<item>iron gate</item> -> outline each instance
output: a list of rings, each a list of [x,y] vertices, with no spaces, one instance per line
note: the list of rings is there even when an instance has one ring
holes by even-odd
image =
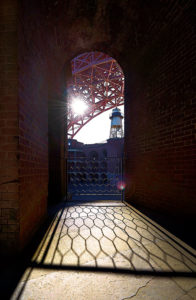
[[[79,157],[75,158],[68,158],[67,168],[68,190],[67,196],[68,200],[121,200],[123,195],[123,167],[122,158],[118,157],[114,157],[106,158],[99,160],[95,158],[92,159],[84,157]]]

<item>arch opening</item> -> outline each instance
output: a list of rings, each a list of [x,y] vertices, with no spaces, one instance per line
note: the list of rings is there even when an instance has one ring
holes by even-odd
[[[95,51],[96,52],[87,52],[79,55],[71,60],[72,70],[72,78],[68,85],[68,118],[67,123],[68,139],[74,139],[80,130],[91,121],[105,112],[110,110],[115,107],[124,105],[124,74],[120,66],[115,59],[104,53]],[[109,138],[109,131],[108,136]]]
[[[118,187],[118,183],[122,181],[123,173],[121,160],[123,156],[124,137],[123,136],[123,116],[118,106],[124,107],[124,73],[116,60],[108,55],[101,52],[86,52],[72,59],[72,78],[68,84],[68,95],[67,99],[68,113],[67,117],[68,143],[68,165],[74,160],[76,164],[74,169],[68,168],[68,186],[69,196],[74,200],[82,200],[83,195],[87,200],[87,194],[93,200],[98,200],[99,196],[103,199],[108,200],[121,200],[123,196]],[[93,140],[88,131],[81,135],[89,125],[91,127]],[[71,176],[71,173],[77,173],[77,178]],[[97,126],[94,126],[95,119],[98,120]],[[106,117],[99,119],[106,113]],[[85,157],[80,154],[85,152]],[[80,140],[77,139],[80,135]]]

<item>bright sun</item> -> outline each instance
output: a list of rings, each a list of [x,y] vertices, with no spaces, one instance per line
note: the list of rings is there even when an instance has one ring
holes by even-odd
[[[77,98],[73,99],[71,106],[74,113],[78,115],[83,115],[85,111],[86,111],[88,107],[86,103],[82,100],[80,98]]]

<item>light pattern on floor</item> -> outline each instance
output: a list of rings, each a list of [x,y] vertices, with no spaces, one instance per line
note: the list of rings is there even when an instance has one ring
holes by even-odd
[[[179,272],[196,272],[196,266],[192,256],[178,245],[170,240],[166,235],[152,225],[129,207],[125,206],[110,206],[79,205],[65,208],[60,211],[56,219],[39,248],[33,259],[37,263],[43,264],[71,266],[87,266],[115,268],[116,269],[120,268],[134,270],[170,271]]]

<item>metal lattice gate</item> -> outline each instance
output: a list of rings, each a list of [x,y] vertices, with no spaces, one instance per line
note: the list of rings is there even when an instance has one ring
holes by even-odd
[[[91,200],[121,200],[123,195],[123,169],[122,158],[116,157],[105,158],[101,160],[95,159],[91,159],[83,157],[77,157],[68,159],[67,167],[68,177],[68,189],[67,196],[68,200],[80,201]]]

